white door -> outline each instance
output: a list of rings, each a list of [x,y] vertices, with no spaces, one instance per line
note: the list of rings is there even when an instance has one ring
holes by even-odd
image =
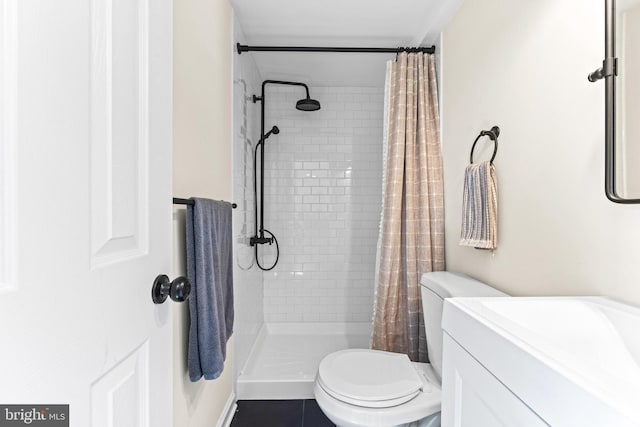
[[[149,426],[171,426],[171,330],[170,303],[155,306],[151,300],[151,285],[156,275],[171,271],[172,2],[168,0],[0,0],[0,404],[70,404],[70,426]]]

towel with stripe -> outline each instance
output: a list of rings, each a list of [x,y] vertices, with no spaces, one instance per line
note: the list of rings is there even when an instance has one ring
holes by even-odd
[[[459,243],[462,246],[469,246],[479,249],[496,249],[497,245],[497,179],[494,165],[489,161],[478,163],[473,163],[467,166],[465,173],[461,235]]]

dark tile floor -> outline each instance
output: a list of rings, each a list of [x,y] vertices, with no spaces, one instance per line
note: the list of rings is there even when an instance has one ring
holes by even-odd
[[[231,427],[336,427],[322,412],[314,399],[308,400],[242,400],[237,402],[238,406],[233,419],[231,423]]]

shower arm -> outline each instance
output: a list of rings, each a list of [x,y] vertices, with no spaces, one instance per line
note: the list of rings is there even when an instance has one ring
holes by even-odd
[[[264,237],[264,149],[265,145],[264,143],[265,135],[264,131],[265,105],[265,88],[267,84],[271,84],[295,86],[301,86],[305,88],[307,100],[310,98],[309,89],[307,85],[303,83],[297,82],[274,80],[266,80],[262,82],[261,93],[260,97],[253,95],[252,99],[254,103],[261,101],[261,114],[260,137],[259,143],[261,144],[260,149],[260,160],[261,164],[260,177],[260,223],[259,230],[256,222],[256,235],[250,239],[251,245],[258,244],[272,243],[272,238]]]

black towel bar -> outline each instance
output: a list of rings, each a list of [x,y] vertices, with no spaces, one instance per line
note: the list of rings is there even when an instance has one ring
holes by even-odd
[[[191,205],[192,206],[194,205],[194,201],[189,199],[177,198],[173,198],[173,204]],[[232,203],[232,208],[237,208],[237,204],[236,203]]]

